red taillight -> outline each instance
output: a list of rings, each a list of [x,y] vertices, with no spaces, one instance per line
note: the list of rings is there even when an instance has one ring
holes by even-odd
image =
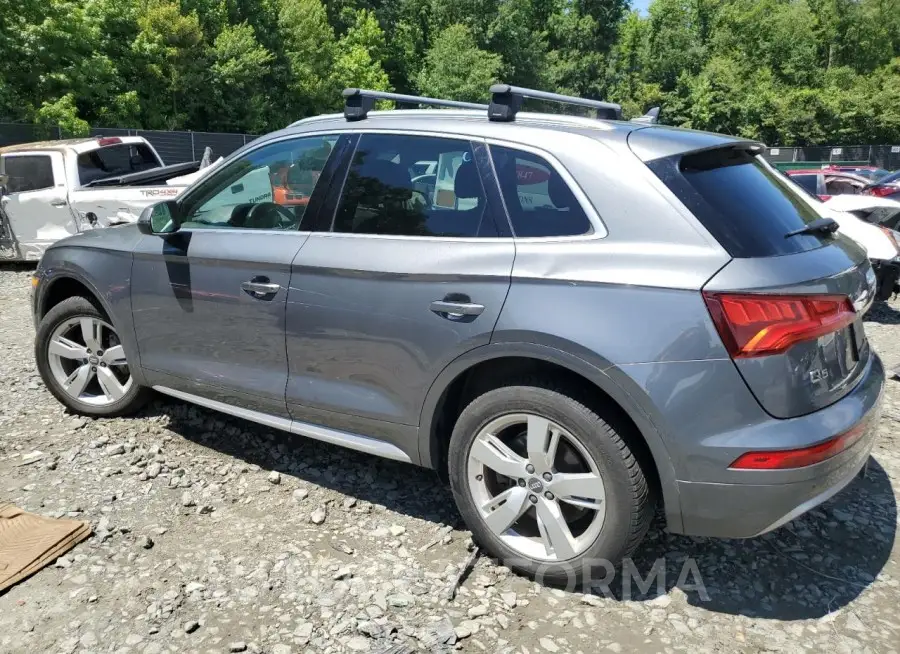
[[[878,197],[886,197],[898,192],[898,190],[896,187],[888,186],[876,186],[865,189],[864,193],[870,195]]]
[[[859,440],[865,434],[866,428],[865,424],[860,424],[845,433],[817,445],[798,449],[749,452],[742,455],[731,464],[730,469],[761,470],[772,470],[807,467],[826,460],[849,448]]]
[[[797,343],[814,339],[839,330],[853,323],[856,318],[854,308],[847,297],[828,295],[777,295],[743,294],[704,292],[703,295],[712,318],[729,354],[734,358],[747,358],[782,353]]]
[[[823,194],[819,194],[818,197],[822,202],[830,200],[832,196],[831,195]]]
[[[98,140],[98,145],[102,147],[104,146],[121,144],[122,142],[121,138],[117,137],[104,137],[99,139]]]

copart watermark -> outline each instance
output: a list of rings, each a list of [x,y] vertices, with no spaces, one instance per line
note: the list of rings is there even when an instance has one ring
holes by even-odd
[[[540,565],[534,574],[535,581],[541,584],[563,589],[569,592],[578,590],[612,599],[629,600],[665,595],[670,587],[677,587],[686,593],[694,593],[704,603],[710,598],[695,558],[680,558],[676,561],[662,557],[657,559],[647,568],[646,562],[639,564],[630,558],[625,558],[618,567],[607,559],[590,559],[577,566],[564,563],[550,562]],[[526,560],[503,559],[502,564],[514,568],[525,567]]]

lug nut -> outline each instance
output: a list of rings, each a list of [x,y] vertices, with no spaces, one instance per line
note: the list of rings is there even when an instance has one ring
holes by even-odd
[[[552,481],[552,474],[548,472],[545,472],[543,475],[543,479],[546,481]]]
[[[553,500],[555,499],[553,493],[548,491],[548,492],[545,493],[545,496],[547,500]]]
[[[529,474],[534,473],[535,469],[533,465],[529,464],[526,465],[526,470]]]
[[[92,372],[96,372],[96,366],[92,366],[91,368]]]
[[[538,498],[534,495],[530,495],[529,498],[529,499],[532,503],[536,503]]]
[[[527,484],[526,483],[524,479],[519,479],[518,481],[518,485],[522,487],[523,487]]]
[[[476,475],[476,481],[482,481],[483,477],[483,475],[479,474],[480,475]],[[103,365],[102,363],[101,365]]]
[[[86,349],[86,351],[89,355],[90,354],[92,353],[90,349]]]
[[[98,355],[96,356],[102,356],[103,354],[103,350],[98,350],[96,354]]]

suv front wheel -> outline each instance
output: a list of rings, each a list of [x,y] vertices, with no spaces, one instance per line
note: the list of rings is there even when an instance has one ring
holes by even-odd
[[[38,370],[49,391],[71,411],[85,415],[102,417],[119,416],[134,412],[146,402],[149,391],[136,383],[130,371],[120,339],[109,318],[85,297],[71,297],[53,307],[40,322],[36,336],[35,351]]]
[[[541,380],[524,385],[508,386],[489,391],[473,400],[462,412],[452,434],[449,453],[450,482],[458,508],[478,543],[505,566],[544,582],[559,586],[591,582],[591,571],[618,565],[639,544],[649,525],[654,505],[645,474],[621,434],[595,411],[575,398],[579,395],[548,380]]]

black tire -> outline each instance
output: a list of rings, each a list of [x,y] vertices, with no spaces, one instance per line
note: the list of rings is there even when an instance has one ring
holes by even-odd
[[[38,370],[45,385],[55,398],[63,404],[71,411],[78,414],[95,417],[113,417],[131,414],[140,409],[150,398],[151,390],[133,383],[125,395],[114,403],[103,406],[96,406],[82,402],[68,395],[55,378],[50,368],[48,350],[51,336],[56,328],[65,321],[77,317],[87,317],[101,319],[116,328],[108,316],[86,297],[76,296],[67,299],[53,307],[40,322],[35,339],[35,354]]]
[[[636,548],[646,533],[654,513],[655,497],[637,458],[622,436],[626,427],[613,428],[616,422],[611,412],[609,422],[603,418],[603,409],[592,409],[577,389],[562,385],[551,379],[530,379],[524,382],[489,391],[471,401],[458,418],[451,437],[448,459],[450,484],[459,511],[472,532],[474,540],[492,556],[515,571],[549,585],[572,587],[591,581],[592,572],[602,560],[616,567]],[[469,451],[476,436],[487,423],[500,416],[517,412],[538,414],[563,427],[581,443],[594,460],[603,479],[606,490],[606,515],[603,526],[593,543],[580,555],[560,563],[530,559],[513,550],[486,526],[472,498],[466,471]],[[598,572],[598,581],[606,572]]]

